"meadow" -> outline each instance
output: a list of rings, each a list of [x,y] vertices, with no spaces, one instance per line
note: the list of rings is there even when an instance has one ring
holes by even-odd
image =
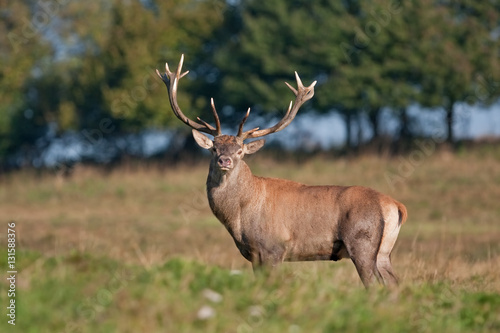
[[[456,152],[415,150],[408,155],[392,158],[380,158],[368,155],[354,158],[308,157],[300,161],[289,159],[278,160],[263,153],[246,159],[256,175],[286,178],[309,184],[365,185],[388,194],[405,204],[409,213],[409,220],[404,224],[392,255],[393,266],[401,281],[400,286],[390,290],[380,287],[364,290],[351,261],[329,262],[286,263],[270,276],[254,276],[249,263],[242,258],[226,230],[210,212],[205,193],[205,181],[208,170],[208,160],[171,166],[133,164],[106,171],[97,168],[76,166],[69,178],[54,172],[20,171],[0,176],[0,260],[3,276],[7,276],[7,223],[16,222],[16,326],[7,324],[8,286],[5,277],[0,284],[0,332],[288,332],[500,332],[500,146],[483,146]]]

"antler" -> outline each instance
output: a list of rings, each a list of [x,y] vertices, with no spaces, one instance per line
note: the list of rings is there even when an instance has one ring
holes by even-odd
[[[168,91],[169,99],[172,109],[177,118],[178,118],[187,125],[196,130],[215,136],[221,135],[221,128],[219,118],[215,108],[213,99],[211,99],[211,104],[212,110],[216,124],[216,128],[197,117],[198,123],[186,117],[181,110],[177,102],[177,89],[179,80],[186,75],[190,71],[187,71],[181,74],[182,67],[184,59],[184,54],[182,54],[178,67],[175,73],[170,71],[168,63],[165,64],[166,72],[163,74],[156,70],[157,75],[162,79],[166,86]]]
[[[255,128],[245,132],[243,132],[243,126],[248,117],[250,112],[250,107],[245,116],[239,126],[238,137],[245,139],[261,137],[281,130],[288,126],[295,117],[299,109],[305,102],[313,97],[314,93],[314,87],[318,81],[314,81],[309,87],[305,87],[296,71],[295,73],[298,88],[296,89],[286,82],[285,83],[292,91],[296,96],[295,103],[291,102],[285,115],[275,126],[265,129],[259,130],[259,128]]]

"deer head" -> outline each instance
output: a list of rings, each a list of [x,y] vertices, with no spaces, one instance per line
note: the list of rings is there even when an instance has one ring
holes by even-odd
[[[186,117],[183,113],[178,105],[177,98],[178,81],[188,73],[187,71],[181,74],[184,57],[182,54],[177,70],[174,72],[170,71],[168,63],[166,63],[166,72],[162,74],[156,69],[157,74],[166,85],[168,91],[170,104],[175,115],[188,126],[192,128],[193,137],[199,146],[212,152],[212,166],[217,168],[222,172],[228,172],[234,169],[245,154],[251,154],[257,152],[264,144],[266,140],[262,139],[247,143],[243,142],[248,139],[262,137],[280,131],[289,125],[295,117],[299,109],[305,102],[313,97],[314,93],[314,87],[317,82],[315,80],[309,87],[304,87],[296,71],[295,74],[298,89],[285,82],[296,96],[295,103],[291,101],[287,111],[283,118],[276,124],[269,128],[264,129],[254,128],[243,132],[244,125],[250,113],[250,107],[247,111],[245,116],[241,122],[236,136],[222,134],[219,118],[212,97],[211,102],[211,106],[215,122],[215,127],[204,121],[198,117],[196,122]],[[207,133],[215,138],[212,140],[200,132]]]

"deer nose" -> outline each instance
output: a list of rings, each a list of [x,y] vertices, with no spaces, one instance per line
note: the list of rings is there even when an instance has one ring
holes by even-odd
[[[231,167],[232,163],[232,159],[230,157],[224,156],[220,156],[218,160],[218,163],[219,167],[223,168],[227,168]]]

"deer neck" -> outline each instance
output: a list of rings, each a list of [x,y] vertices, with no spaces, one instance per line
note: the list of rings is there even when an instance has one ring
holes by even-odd
[[[241,207],[250,202],[253,198],[252,194],[255,190],[256,183],[255,178],[247,164],[243,161],[239,161],[238,165],[233,169],[227,172],[221,172],[215,164],[211,164],[209,174],[207,180],[207,194],[209,203],[213,213],[226,227],[233,236],[237,238],[235,234],[239,234],[241,217]]]

